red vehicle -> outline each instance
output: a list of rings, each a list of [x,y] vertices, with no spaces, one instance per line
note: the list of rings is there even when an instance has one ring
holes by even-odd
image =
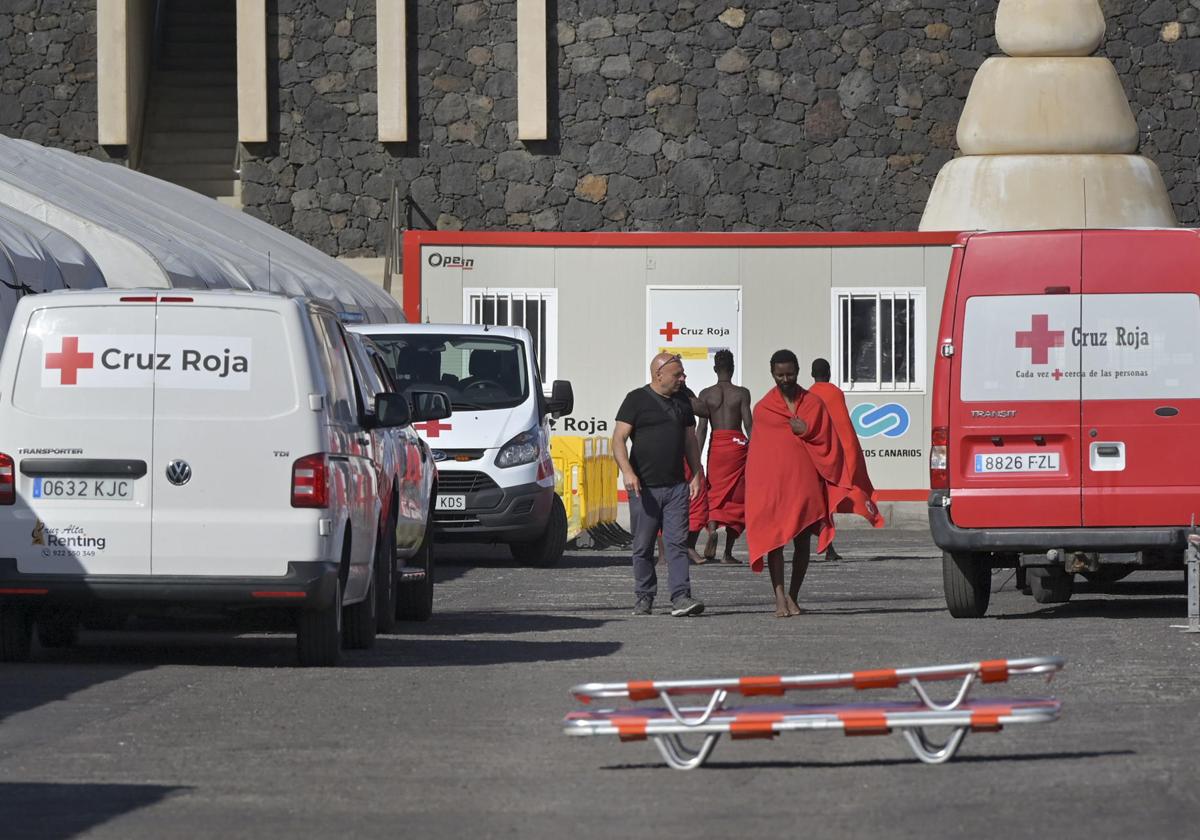
[[[1115,580],[1138,568],[1182,568],[1187,530],[1200,514],[1200,328],[1200,234],[1181,230],[1102,230],[964,234],[955,246],[937,339],[932,428],[930,522],[934,541],[942,550],[946,603],[954,617],[981,617],[987,609],[993,568],[1017,568],[1020,584],[1042,604],[1068,601],[1077,572],[1091,579]]]

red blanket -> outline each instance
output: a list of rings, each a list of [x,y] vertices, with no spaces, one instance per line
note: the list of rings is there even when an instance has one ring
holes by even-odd
[[[691,500],[689,504],[689,532],[697,532],[705,529],[709,520],[709,505],[705,484],[701,482],[701,491],[696,498]],[[692,472],[685,459],[684,466],[685,480],[690,483],[692,476]]]
[[[847,485],[857,492],[842,498],[832,509],[838,513],[858,513],[878,528],[884,527],[885,522],[878,509],[875,490],[868,474],[865,458],[846,403],[845,396],[841,389],[829,383],[814,383],[808,391],[818,396],[826,407],[843,449],[845,476],[840,484]]]
[[[753,408],[754,432],[750,443],[746,472],[746,520],[751,566],[756,572],[762,569],[765,557],[770,551],[786,545],[804,531],[815,527],[818,537],[817,552],[823,553],[836,536],[831,514],[846,498],[859,497],[855,508],[866,512],[869,500],[847,483],[842,447],[828,412],[821,399],[799,388],[795,412],[791,411],[778,388],[774,388]],[[793,416],[805,421],[807,429],[802,436],[793,434],[789,421]]]
[[[709,520],[739,535],[745,528],[745,474],[748,450],[748,439],[742,432],[731,430],[713,430],[708,455],[707,475],[708,483]]]

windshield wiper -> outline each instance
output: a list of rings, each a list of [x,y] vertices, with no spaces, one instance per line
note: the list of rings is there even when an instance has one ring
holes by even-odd
[[[485,409],[489,406],[475,403],[452,401],[452,410],[463,409]]]

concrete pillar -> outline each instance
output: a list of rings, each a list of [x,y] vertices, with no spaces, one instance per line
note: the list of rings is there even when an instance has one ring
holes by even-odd
[[[127,0],[97,0],[97,74],[98,142],[102,145],[126,146],[129,142],[130,128],[128,93],[129,85],[129,70],[127,58]]]
[[[377,37],[377,88],[379,141],[384,142],[404,142],[408,140],[407,111],[406,39],[406,0],[377,0],[376,7]]]
[[[147,93],[150,58],[152,52],[154,0],[97,0],[97,85],[98,143],[108,146],[126,146],[130,161],[136,162]]]
[[[539,140],[548,138],[547,39],[546,35],[547,19],[546,0],[517,0],[517,24],[518,140]]]
[[[267,100],[267,27],[266,0],[237,0],[236,22],[238,121],[238,141],[244,143],[256,143],[268,141]]]

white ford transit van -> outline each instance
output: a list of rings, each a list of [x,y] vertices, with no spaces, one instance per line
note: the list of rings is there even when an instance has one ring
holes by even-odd
[[[334,313],[311,302],[258,293],[199,291],[100,290],[55,292],[23,298],[15,310],[0,368],[0,660],[27,659],[34,625],[43,646],[71,645],[80,624],[95,614],[187,605],[226,608],[282,607],[295,613],[299,661],[308,665],[333,664],[342,646],[370,647],[376,631],[375,558],[383,511],[376,473],[356,401],[356,386],[342,327]],[[385,428],[410,422],[408,402],[398,393],[376,395],[372,423]]]
[[[569,382],[555,381],[549,399],[544,395],[530,333],[522,327],[419,324],[375,324],[350,327],[353,331],[368,335],[383,350],[400,390],[420,389],[444,392],[450,400],[454,416],[448,421],[417,422],[414,426],[432,449],[439,473],[434,519],[437,542],[508,543],[516,560],[536,566],[556,565],[566,545],[566,510],[554,490],[554,469],[550,454],[548,418],[571,413],[574,396]]]

